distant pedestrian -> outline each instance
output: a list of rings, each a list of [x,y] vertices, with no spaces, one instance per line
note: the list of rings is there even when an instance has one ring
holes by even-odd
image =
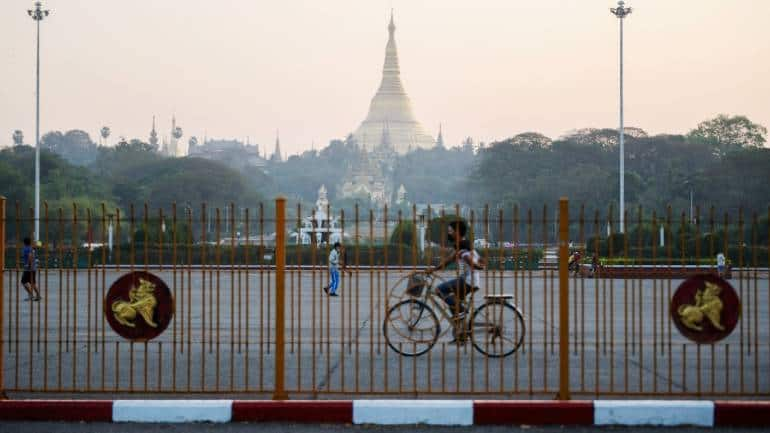
[[[328,263],[330,278],[329,284],[323,288],[324,292],[333,297],[339,296],[337,292],[339,286],[340,274],[340,266],[342,259],[342,247],[339,242],[335,242],[328,258]]]
[[[574,271],[575,275],[579,274],[582,255],[581,255],[580,251],[573,251],[568,260],[568,271]]]
[[[595,276],[599,268],[599,262],[598,255],[594,254],[592,258],[591,267],[591,273],[592,277]]]
[[[716,257],[718,274],[720,277],[724,277],[725,273],[726,259],[725,255],[721,252],[719,252]]]
[[[23,239],[24,245],[22,252],[22,258],[23,272],[21,281],[22,285],[29,295],[26,300],[39,301],[41,298],[36,283],[37,258],[35,250],[31,244],[31,240],[28,236]]]

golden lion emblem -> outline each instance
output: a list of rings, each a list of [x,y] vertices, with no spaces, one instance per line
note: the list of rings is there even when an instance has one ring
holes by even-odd
[[[153,322],[153,314],[158,302],[154,295],[155,289],[155,285],[148,281],[140,278],[140,285],[129,290],[129,301],[120,300],[113,302],[111,308],[117,321],[126,326],[135,327],[135,321],[138,313],[143,318],[146,323],[152,327],[158,327],[157,323]]]
[[[721,322],[721,314],[723,307],[723,303],[719,296],[721,291],[721,287],[713,283],[705,282],[705,287],[697,291],[695,297],[695,305],[684,304],[679,306],[677,310],[682,323],[688,328],[701,332],[703,328],[701,324],[706,317],[715,328],[721,331],[725,329]]]

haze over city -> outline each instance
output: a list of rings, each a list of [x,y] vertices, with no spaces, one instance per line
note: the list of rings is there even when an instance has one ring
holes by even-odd
[[[770,427],[770,147],[767,140],[770,123],[770,0],[286,0],[0,0],[0,385],[0,431],[26,431],[36,420],[60,433],[98,427],[107,422],[157,424],[188,422],[207,428],[224,421],[254,429],[322,423],[332,431],[354,431],[356,425],[459,425],[484,433],[493,424],[516,427],[588,425],[720,427]]]
[[[447,145],[456,145],[467,135],[486,142],[536,130],[554,138],[578,127],[617,127],[617,20],[608,12],[615,2],[601,0],[548,2],[532,1],[325,1],[250,2],[236,1],[50,1],[44,5],[53,11],[41,28],[41,134],[51,130],[85,129],[96,141],[100,126],[110,125],[114,137],[147,137],[153,115],[158,116],[158,130],[167,131],[173,114],[187,135],[246,139],[270,147],[279,129],[284,152],[291,154],[346,136],[362,121],[380,80],[390,9],[394,9],[401,75],[418,119],[434,137],[441,122]],[[764,22],[770,14],[770,3],[760,0],[679,2],[648,0],[633,2],[634,12],[625,25],[626,125],[644,128],[650,133],[685,133],[700,122],[719,113],[744,114],[759,124],[770,125],[770,87],[759,78],[770,76],[770,32]],[[34,24],[23,15],[30,2],[13,0],[0,4],[0,53],[5,61],[0,73],[0,145],[8,146],[13,130],[22,129],[29,142],[34,136]]]

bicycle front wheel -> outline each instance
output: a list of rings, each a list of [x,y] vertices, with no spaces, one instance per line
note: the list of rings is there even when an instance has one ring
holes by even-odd
[[[490,357],[505,357],[515,352],[522,345],[526,331],[523,315],[516,307],[506,302],[488,302],[479,307],[474,314],[470,325],[470,329],[473,346],[480,352]]]
[[[383,332],[386,341],[391,349],[404,356],[419,356],[429,351],[438,339],[440,332],[440,323],[434,311],[425,303],[416,299],[408,299],[397,304],[390,308],[383,323]]]

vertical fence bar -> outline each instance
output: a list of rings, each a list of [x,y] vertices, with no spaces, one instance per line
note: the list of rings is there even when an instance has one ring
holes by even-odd
[[[360,342],[361,338],[360,325],[360,254],[359,211],[359,205],[357,202],[354,208],[355,230],[354,234],[355,244],[354,249],[355,271],[355,290],[356,294],[355,311],[355,325],[358,330],[355,336],[355,392],[359,394],[360,388]],[[370,314],[373,312],[370,309]]]
[[[302,292],[302,268],[304,255],[303,254],[304,247],[300,247],[303,243],[300,229],[302,226],[302,211],[301,204],[298,202],[297,207],[296,224],[295,228],[297,236],[296,241],[296,261],[297,269],[296,273],[297,277],[297,299],[303,299]],[[300,301],[297,306],[297,350],[298,354],[297,359],[297,373],[296,386],[297,390],[302,389],[302,328],[302,302]],[[311,280],[311,288],[314,287]]]
[[[266,266],[260,266],[259,291],[259,328],[260,332],[259,349],[260,356],[259,365],[259,389],[264,390],[264,334],[265,326],[263,325],[265,315],[263,314],[264,298],[264,290],[265,286],[264,279],[264,275]],[[259,209],[259,242],[258,257],[260,261],[264,261],[265,253],[264,228],[264,203],[260,202]]]
[[[559,310],[559,362],[560,366],[559,385],[559,392],[558,397],[561,401],[570,399],[569,356],[569,273],[568,269],[569,249],[569,216],[568,199],[565,197],[561,197],[559,203]]]
[[[276,299],[275,326],[276,330],[275,367],[275,387],[273,395],[273,400],[287,400],[288,396],[285,390],[284,339],[285,323],[284,324],[285,304],[285,210],[286,199],[282,197],[276,198],[276,229],[275,246],[276,280],[275,284],[276,292]]]
[[[211,314],[215,313],[216,328],[215,333],[210,334],[214,337],[210,340],[213,343],[216,339],[215,356],[215,390],[220,391],[220,367],[221,355],[220,351],[221,333],[221,314],[220,316],[221,292],[220,286],[221,278],[221,269],[222,265],[221,260],[222,253],[221,248],[222,241],[221,218],[220,208],[217,206],[215,216],[215,246],[214,250],[215,260],[215,274],[210,276],[216,280],[216,301],[212,303],[212,308],[209,310]],[[225,223],[228,221],[225,215]],[[213,319],[210,323],[213,325]],[[214,292],[211,290],[210,295]]]
[[[86,208],[86,227],[88,249],[87,252],[87,268],[86,272],[87,286],[87,303],[86,348],[86,389],[90,390],[91,386],[91,363],[92,359],[91,352],[91,308],[97,304],[91,300],[92,289],[91,279],[93,263],[92,260],[92,217],[91,208]],[[96,310],[93,315],[96,316]]]
[[[186,377],[187,383],[186,387],[188,392],[192,389],[192,340],[193,330],[191,326],[192,294],[192,271],[193,255],[192,250],[193,242],[193,207],[188,203],[186,214],[187,227],[186,230],[186,241],[185,245],[186,253],[186,265],[185,275],[187,278],[186,287],[187,291],[185,312],[188,315],[185,323],[185,315],[180,315],[181,322],[180,325],[186,323],[187,332],[186,336],[187,346],[187,362],[186,369],[187,373]],[[184,336],[181,345],[184,349]]]
[[[658,323],[659,319],[658,312],[658,302],[657,298],[658,294],[657,275],[652,280],[652,304],[653,308],[652,331],[652,358],[653,364],[652,368],[653,378],[653,392],[657,394],[658,374],[658,368],[657,364],[659,355],[658,350]],[[657,255],[657,246],[656,237],[658,233],[658,223],[656,210],[652,209],[651,230],[652,235],[650,239],[651,255],[652,263],[658,266]],[[665,312],[660,310],[660,321],[665,313]]]
[[[44,308],[43,328],[45,331],[45,337],[43,348],[43,390],[48,391],[48,344],[49,340],[48,323],[48,313],[50,293],[48,289],[48,275],[50,263],[49,220],[49,213],[48,204],[45,200],[43,203],[44,219],[44,238],[45,252],[44,256],[45,270],[45,290],[43,298]],[[4,231],[5,224],[5,220],[0,214],[0,221],[2,221],[2,226],[0,229]],[[0,324],[2,321],[2,305],[0,305]],[[4,242],[0,242],[0,249],[4,248]],[[0,385],[0,398],[2,396],[2,385]],[[0,359],[2,356],[2,347],[0,347]],[[2,383],[2,376],[0,376],[0,384]],[[0,369],[2,369],[2,362],[0,362]],[[0,327],[0,339],[2,334]],[[0,266],[0,270],[4,267]]]
[[[208,217],[206,203],[201,203],[200,231],[200,242],[201,246],[200,253],[200,261],[201,289],[200,300],[201,310],[200,319],[201,323],[200,332],[200,342],[201,346],[200,361],[200,389],[202,392],[205,388],[206,354],[206,340],[207,320],[206,286],[207,252],[208,237],[207,234],[207,221]],[[209,309],[212,307],[209,303]]]
[[[246,241],[244,251],[245,293],[245,323],[244,336],[245,340],[244,369],[244,382],[243,391],[249,391],[249,359],[250,337],[249,333],[250,325],[250,273],[248,269],[250,263],[250,241],[251,237],[250,226],[250,211],[247,206],[244,210],[244,229]],[[256,263],[260,263],[261,259],[257,257]]]
[[[13,305],[14,312],[9,317],[9,341],[11,337],[11,330],[14,330],[13,349],[10,350],[15,353],[14,372],[14,390],[19,388],[19,345],[19,300],[21,295],[19,291],[18,276],[21,272],[22,267],[20,248],[22,236],[22,232],[26,233],[24,227],[18,200],[15,205],[15,216],[16,244],[15,253],[16,271],[15,290],[11,289],[11,295],[15,294],[15,298],[9,298],[9,306]]]
[[[374,293],[374,278],[375,274],[374,269],[374,217],[373,210],[369,208],[369,216],[368,220],[369,230],[369,240],[368,244],[369,256],[369,311],[370,317],[375,317],[374,302],[375,298]],[[369,326],[369,391],[371,392],[375,390],[374,374],[375,370],[374,343],[374,326]]]
[[[4,384],[4,299],[5,253],[5,247],[6,233],[5,229],[6,225],[6,198],[0,195],[0,399],[6,399]]]
[[[749,330],[747,322],[750,323],[751,317],[750,300],[747,299],[747,294],[748,288],[744,286],[745,267],[744,254],[745,249],[744,226],[744,219],[743,208],[739,206],[738,213],[738,266],[740,270],[738,272],[738,284],[739,298],[747,303],[748,308],[742,310],[743,320],[739,320],[739,343],[739,375],[740,393],[744,394],[745,378],[744,369],[745,365],[745,361],[744,357],[745,353],[744,346]]]
[[[73,305],[72,312],[72,362],[74,367],[72,373],[72,390],[76,390],[78,361],[77,358],[77,314],[78,298],[77,294],[78,290],[78,246],[79,242],[78,229],[78,208],[76,203],[73,203],[72,236],[72,285],[73,303],[68,305]]]
[[[758,265],[757,254],[758,239],[757,235],[758,225],[758,217],[756,211],[752,215],[751,244],[751,265],[753,274],[750,279],[750,285],[749,289],[753,288],[753,303],[749,307],[753,307],[753,312],[752,317],[754,320],[754,327],[753,331],[754,341],[754,388],[753,393],[759,394],[759,357],[758,334],[759,330],[758,327],[759,317],[758,306],[759,302],[758,281],[758,274],[757,269]]]
[[[553,298],[553,281],[551,277],[553,276],[553,269],[544,269],[542,277],[543,279],[543,287],[542,291],[543,299],[542,315],[543,313],[542,334],[542,347],[543,391],[548,390],[548,354],[549,328],[554,322],[553,317],[549,317],[549,297]],[[549,245],[548,232],[548,212],[547,205],[543,205],[543,209],[542,218],[540,222],[542,231],[541,239],[543,246],[543,251],[547,250]]]
[[[177,204],[173,201],[171,209],[171,252],[172,274],[174,307],[174,314],[178,317],[184,317],[183,309],[184,301],[184,277],[178,279],[177,264],[177,247],[178,243],[177,230]],[[177,386],[177,346],[178,340],[183,341],[184,330],[183,325],[184,321],[174,320],[172,339],[172,374],[171,389],[176,392]],[[177,304],[183,308],[176,309]],[[163,259],[161,254],[161,265]],[[162,208],[159,213],[162,215]]]

